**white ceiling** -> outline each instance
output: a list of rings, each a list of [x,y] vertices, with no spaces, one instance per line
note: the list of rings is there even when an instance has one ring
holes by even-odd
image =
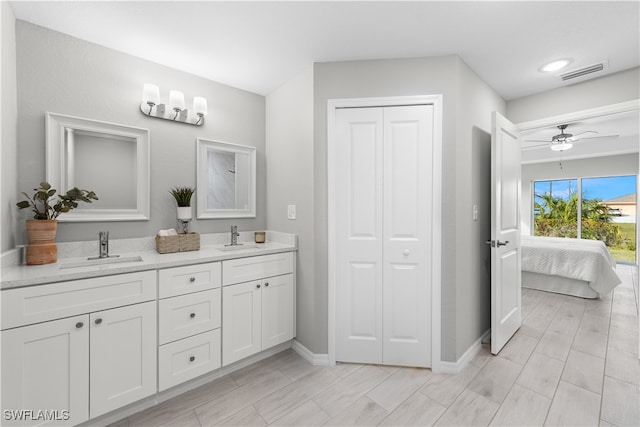
[[[537,71],[544,64],[557,58],[571,58],[573,62],[563,72],[608,60],[607,74],[640,66],[640,1],[475,2],[395,1],[282,2],[152,1],[129,2],[115,1],[98,2],[88,1],[13,1],[11,5],[17,18],[133,55],[265,96],[314,62],[432,56],[457,54],[485,81],[505,99],[510,100],[565,85],[558,76]]]

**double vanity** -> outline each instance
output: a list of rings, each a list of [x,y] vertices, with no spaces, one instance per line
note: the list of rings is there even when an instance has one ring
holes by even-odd
[[[295,235],[267,231],[267,243],[257,244],[247,241],[236,247],[224,246],[229,234],[203,234],[199,251],[162,254],[155,252],[152,239],[128,239],[112,242],[112,252],[121,256],[93,263],[78,255],[86,250],[89,243],[59,245],[62,256],[56,264],[40,266],[4,265],[2,272],[2,410],[33,411],[28,417],[48,417],[63,425],[78,424],[101,417],[104,422],[113,421],[124,407],[131,411],[149,406],[231,371],[289,345],[295,334],[295,257],[297,246]]]

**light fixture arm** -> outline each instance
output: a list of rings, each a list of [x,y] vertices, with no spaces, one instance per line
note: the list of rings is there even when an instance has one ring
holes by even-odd
[[[197,126],[201,126],[204,122],[204,116],[196,115],[197,118],[190,118],[188,109],[178,110],[180,109],[171,111],[167,108],[165,104],[161,103],[153,105],[141,102],[140,109],[145,116],[172,121]]]

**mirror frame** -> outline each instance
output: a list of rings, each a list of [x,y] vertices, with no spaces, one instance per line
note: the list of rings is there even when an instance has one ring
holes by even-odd
[[[196,193],[197,201],[197,219],[247,218],[256,218],[256,147],[247,146],[211,140],[203,138],[197,138],[197,189]],[[249,192],[248,209],[207,209],[208,171],[208,159],[207,154],[210,150],[249,155]]]
[[[136,221],[149,220],[150,214],[150,131],[145,129],[48,112],[46,116],[46,180],[55,188],[62,192],[68,191],[66,180],[67,161],[64,155],[65,143],[65,129],[69,129],[111,135],[117,138],[130,138],[134,140],[136,145],[136,209],[92,209],[90,204],[84,204],[69,212],[61,214],[57,219],[62,222],[128,221]]]

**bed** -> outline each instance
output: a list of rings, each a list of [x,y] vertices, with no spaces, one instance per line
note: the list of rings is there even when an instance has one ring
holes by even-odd
[[[522,236],[522,287],[576,296],[584,298],[601,298],[622,282],[615,272],[616,265],[615,261],[603,242],[594,240],[527,236]]]

